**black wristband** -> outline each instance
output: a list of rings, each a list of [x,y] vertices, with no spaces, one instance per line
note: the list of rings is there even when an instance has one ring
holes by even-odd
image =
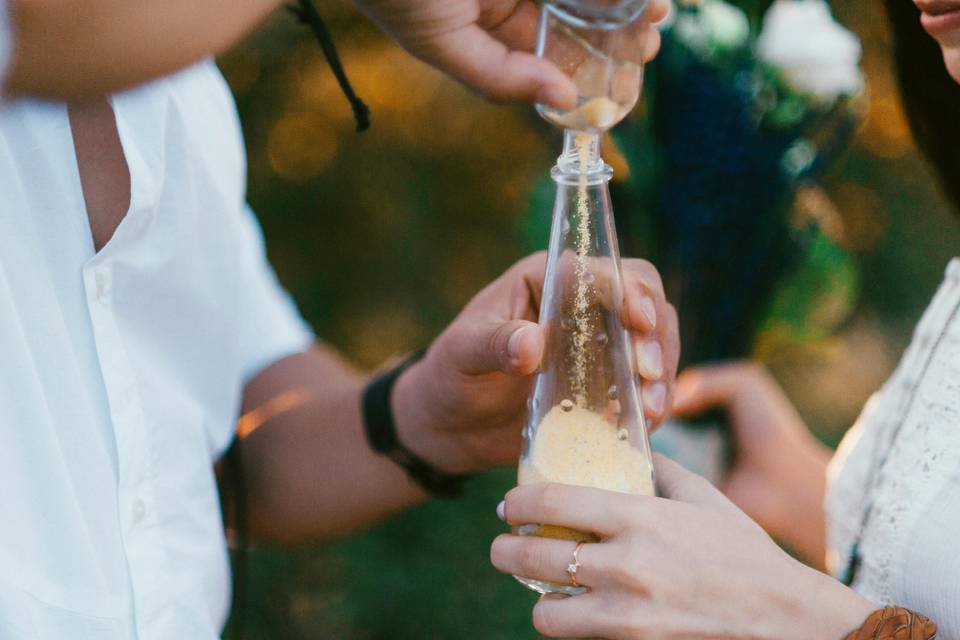
[[[403,445],[398,439],[391,404],[392,389],[400,375],[408,368],[423,357],[422,351],[412,355],[395,367],[374,378],[364,390],[362,398],[362,410],[365,433],[369,444],[374,451],[386,456],[403,469],[411,479],[433,496],[448,499],[462,497],[464,484],[471,476],[449,474],[435,468]]]

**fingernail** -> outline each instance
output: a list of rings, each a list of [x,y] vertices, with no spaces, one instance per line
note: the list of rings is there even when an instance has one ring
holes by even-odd
[[[658,341],[652,340],[640,345],[638,349],[638,365],[639,371],[642,377],[648,380],[657,380],[663,375],[663,363],[662,350]]]
[[[520,354],[520,345],[523,332],[527,330],[526,326],[518,329],[510,336],[507,347],[508,353],[508,357],[513,361],[519,360]]]
[[[560,87],[548,85],[541,88],[538,92],[536,98],[537,103],[565,111],[576,107],[575,98],[571,99],[570,92]]]
[[[498,505],[496,509],[496,514],[500,520],[506,522],[505,513],[505,502],[501,501]]]
[[[657,321],[656,307],[654,301],[648,297],[643,297],[640,302],[640,308],[643,314],[650,324],[652,329],[656,327]]]
[[[555,107],[554,102],[556,98],[556,88],[549,86],[545,86],[540,88],[536,96],[536,103]]]
[[[644,403],[649,412],[659,417],[663,414],[666,397],[666,386],[662,383],[657,382],[644,387],[642,393]]]
[[[661,26],[666,26],[668,25],[674,11],[673,3],[669,2],[667,5],[667,9],[665,13],[663,18],[656,22],[650,23],[654,26],[660,27]]]

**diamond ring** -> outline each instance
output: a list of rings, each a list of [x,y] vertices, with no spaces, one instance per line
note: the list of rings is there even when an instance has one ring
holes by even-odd
[[[573,562],[567,566],[566,571],[570,578],[572,585],[578,588],[581,586],[577,580],[577,571],[582,567],[579,557],[580,552],[585,542],[583,541],[579,541],[576,546],[573,553]]]

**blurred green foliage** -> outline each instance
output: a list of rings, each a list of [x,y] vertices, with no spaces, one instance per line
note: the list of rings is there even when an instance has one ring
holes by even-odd
[[[272,262],[317,332],[362,367],[373,367],[388,357],[426,345],[476,291],[524,254],[517,226],[532,187],[552,163],[559,144],[525,108],[491,107],[407,56],[343,3],[322,4],[358,92],[373,107],[373,130],[360,136],[353,132],[350,111],[310,36],[285,16],[278,16],[220,62],[238,100],[249,152],[250,201],[263,222]],[[316,549],[289,551],[262,550],[250,554],[245,616],[247,640],[317,638],[355,640],[454,639],[486,640],[536,638],[528,620],[534,596],[488,565],[489,542],[502,530],[493,508],[513,483],[514,471],[505,469],[476,479],[464,501],[424,504],[363,535]],[[871,2],[833,2],[837,15],[864,38],[871,89],[870,116],[857,143],[827,184],[860,265],[863,295],[853,318],[837,336],[768,356],[769,363],[812,426],[829,441],[836,441],[892,367],[950,258],[960,246],[957,224],[910,143],[891,79],[882,13]]]

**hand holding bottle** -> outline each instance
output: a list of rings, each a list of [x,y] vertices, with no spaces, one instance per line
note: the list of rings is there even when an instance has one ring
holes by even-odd
[[[545,330],[537,322],[545,275],[546,257],[542,252],[522,260],[478,294],[434,343],[423,360],[402,374],[394,391],[393,402],[400,439],[415,452],[446,471],[464,473],[516,462],[520,450],[521,433],[534,373],[542,363]],[[634,341],[634,347],[647,364],[639,369],[646,393],[645,415],[650,424],[659,424],[669,407],[679,354],[679,342],[675,310],[666,301],[656,268],[642,260],[623,260],[624,322]]]
[[[577,92],[569,78],[552,64],[533,55],[540,9],[533,0],[357,0],[358,7],[413,55],[450,75],[487,98],[497,101],[539,102],[559,108],[568,108],[576,99]],[[656,23],[668,13],[670,3],[665,0],[653,0],[644,18],[647,23]],[[649,36],[644,38],[644,58],[653,59],[659,47],[659,35],[655,28],[648,26]]]
[[[834,579],[800,563],[779,548],[761,528],[705,480],[661,456],[654,457],[661,497],[636,496],[592,488],[553,484],[524,485],[509,492],[497,512],[511,525],[545,522],[564,527],[595,532],[600,541],[583,545],[578,555],[577,581],[589,591],[573,597],[544,596],[533,610],[533,624],[542,635],[552,638],[604,638],[610,640],[634,640],[657,638],[725,639],[738,638],[842,638],[860,625],[876,606]],[[503,534],[492,543],[491,561],[502,572],[550,582],[570,583],[567,567],[577,547],[572,541]]]

